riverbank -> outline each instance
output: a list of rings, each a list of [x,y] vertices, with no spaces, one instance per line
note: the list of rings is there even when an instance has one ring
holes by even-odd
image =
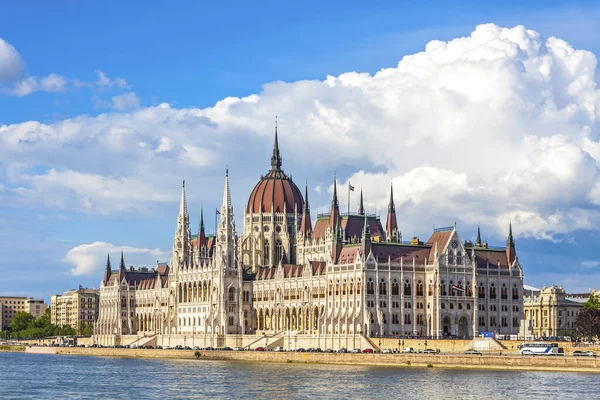
[[[508,355],[485,355],[481,356],[457,354],[357,354],[317,353],[234,351],[214,351],[135,349],[58,347],[34,347],[25,348],[27,353],[110,357],[133,358],[170,359],[208,360],[283,363],[301,363],[380,366],[411,368],[427,367],[432,368],[542,371],[585,372],[600,373],[600,359],[589,357],[558,356],[552,357]]]
[[[5,345],[1,345],[0,348],[0,352],[24,352],[26,347],[24,346],[19,346]]]

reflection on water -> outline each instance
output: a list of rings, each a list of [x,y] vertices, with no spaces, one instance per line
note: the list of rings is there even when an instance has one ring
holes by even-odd
[[[176,398],[180,399],[208,397],[215,398],[267,398],[278,399],[301,398],[331,398],[476,399],[592,399],[598,396],[597,375],[581,373],[459,370],[324,365],[304,364],[277,364],[184,360],[127,359],[8,353],[0,353],[0,397],[19,399],[153,399]]]

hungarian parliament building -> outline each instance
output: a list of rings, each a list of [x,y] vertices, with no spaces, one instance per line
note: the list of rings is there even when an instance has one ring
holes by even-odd
[[[517,256],[510,226],[505,247],[491,247],[481,240],[479,229],[475,242],[462,239],[454,226],[434,230],[426,241],[414,237],[404,242],[398,221],[391,187],[385,226],[377,215],[364,211],[362,189],[357,212],[340,213],[335,180],[330,212],[311,219],[307,188],[304,195],[283,170],[276,129],[270,169],[255,186],[243,211],[243,227],[241,234],[236,230],[228,173],[225,177],[223,198],[215,236],[207,236],[202,214],[196,234],[191,231],[184,181],[170,262],[151,268],[127,268],[122,253],[118,269],[113,269],[109,257],[100,289],[100,312],[93,334],[98,343],[109,345],[134,341],[155,344],[168,343],[212,345],[249,345],[262,338],[275,344],[279,337],[318,338],[321,347],[347,343],[349,337],[367,344],[371,337],[415,336],[471,338],[486,332],[508,335],[518,333],[523,314],[523,272]]]

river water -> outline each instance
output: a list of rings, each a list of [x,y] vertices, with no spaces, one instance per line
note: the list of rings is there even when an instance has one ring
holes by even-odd
[[[415,399],[592,399],[600,397],[599,375],[584,373],[452,370],[429,368],[406,368],[297,364],[278,364],[191,360],[126,359],[78,356],[50,355],[0,352],[0,399],[156,399],[229,398],[268,399],[316,398],[329,399],[388,399],[392,398]]]

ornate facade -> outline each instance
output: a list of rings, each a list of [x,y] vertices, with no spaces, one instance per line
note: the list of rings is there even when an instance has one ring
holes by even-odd
[[[330,213],[317,215],[313,226],[307,192],[303,195],[289,176],[284,173],[276,130],[270,170],[255,186],[244,209],[242,235],[237,235],[227,173],[216,236],[206,236],[202,212],[197,234],[191,232],[184,181],[170,266],[160,265],[151,271],[126,269],[122,257],[120,268],[113,272],[108,261],[100,292],[100,314],[97,331],[100,335],[149,334],[200,337],[219,335],[276,335],[282,333],[336,338],[354,336],[425,335],[435,337],[448,336],[471,337],[481,332],[517,334],[523,315],[523,271],[517,257],[511,227],[505,248],[493,248],[482,242],[479,230],[476,242],[462,240],[455,226],[435,230],[426,242],[414,237],[409,241],[402,241],[391,188],[385,230],[378,215],[365,213],[362,190],[357,213],[340,213],[335,180]]]

